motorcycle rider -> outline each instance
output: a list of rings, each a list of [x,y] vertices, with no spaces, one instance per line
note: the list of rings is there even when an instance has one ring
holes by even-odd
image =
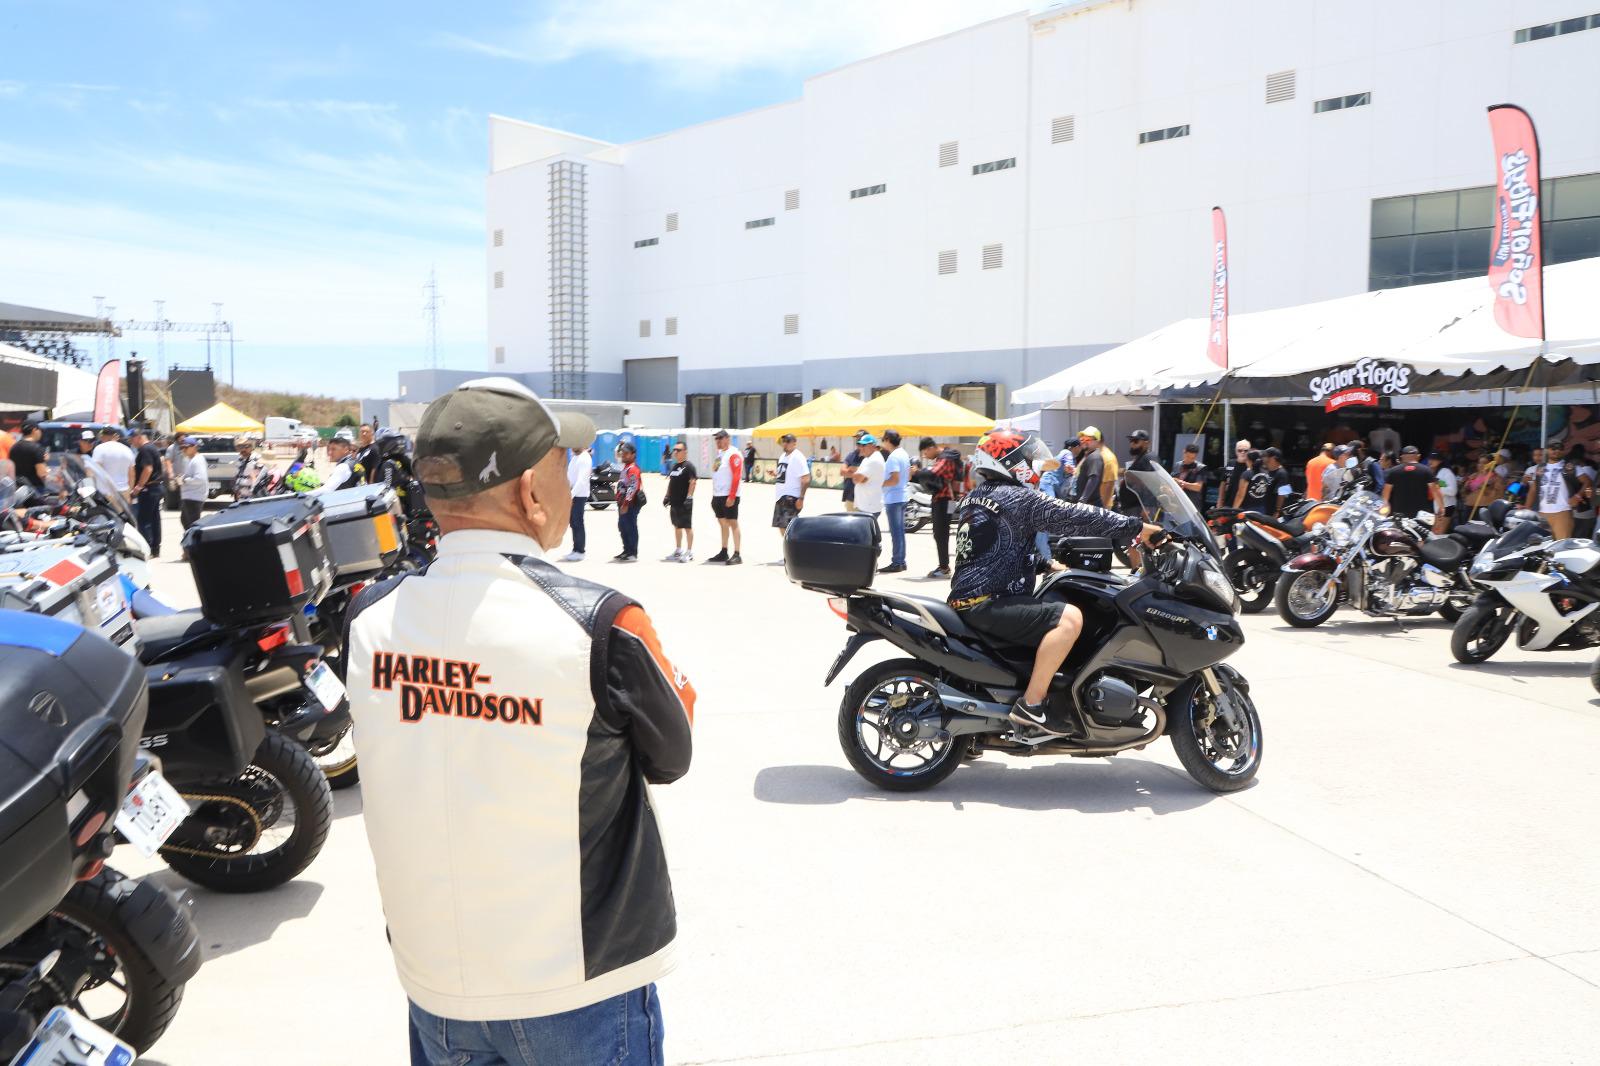
[[[365,470],[356,461],[354,453],[355,436],[350,429],[346,428],[337,431],[328,443],[328,457],[333,467],[326,480],[317,491],[318,495],[365,483]]]
[[[1161,529],[1136,518],[1084,503],[1056,501],[1017,480],[1035,460],[1049,458],[1048,450],[1032,435],[1002,430],[985,435],[975,450],[971,464],[975,486],[960,503],[956,566],[948,601],[969,625],[1002,644],[1037,647],[1030,681],[1009,715],[1023,733],[1063,735],[1072,727],[1052,720],[1045,706],[1051,680],[1070,652],[1083,627],[1082,611],[1074,605],[1033,599],[1034,573],[1031,557],[1035,533],[1040,530],[1059,536],[1093,536],[1127,542],[1137,536],[1146,542]]]

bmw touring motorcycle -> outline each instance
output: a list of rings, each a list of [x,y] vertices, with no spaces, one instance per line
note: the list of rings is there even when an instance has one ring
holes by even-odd
[[[968,755],[989,751],[1012,756],[1057,755],[1096,757],[1145,748],[1166,734],[1187,772],[1204,787],[1221,794],[1243,788],[1257,775],[1262,753],[1261,725],[1245,679],[1222,661],[1243,646],[1238,597],[1220,567],[1221,550],[1202,518],[1168,473],[1159,469],[1126,474],[1146,521],[1161,526],[1167,536],[1145,552],[1143,571],[1129,576],[1109,573],[1114,544],[1099,538],[1062,538],[1055,550],[1068,569],[1048,576],[1034,593],[1042,600],[1066,600],[1082,609],[1085,627],[1049,693],[1057,715],[1078,727],[1068,736],[1019,737],[1007,715],[1030,676],[1035,648],[999,646],[967,626],[943,600],[873,589],[878,531],[870,516],[848,514],[796,518],[786,536],[786,570],[791,581],[831,596],[829,604],[852,634],[825,677],[829,685],[864,645],[883,639],[906,654],[867,669],[850,684],[839,709],[838,730],[845,757],[862,777],[886,791],[926,789],[946,779]]]

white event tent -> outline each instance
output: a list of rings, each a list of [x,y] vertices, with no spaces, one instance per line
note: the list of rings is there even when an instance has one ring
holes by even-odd
[[[1230,367],[1226,374],[1206,357],[1207,318],[1184,319],[1088,359],[1013,393],[1013,402],[1057,408],[1136,404],[1216,395],[1225,375],[1229,381],[1221,394],[1237,399],[1305,399],[1305,378],[1364,358],[1397,362],[1413,369],[1411,393],[1455,392],[1521,386],[1542,353],[1546,362],[1536,373],[1533,384],[1554,386],[1592,379],[1595,373],[1576,369],[1600,363],[1600,257],[1548,267],[1544,271],[1547,344],[1506,334],[1494,320],[1492,291],[1484,278],[1370,292],[1287,308],[1233,315],[1229,324]]]

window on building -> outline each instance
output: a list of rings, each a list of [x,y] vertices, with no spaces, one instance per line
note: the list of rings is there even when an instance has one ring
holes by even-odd
[[[785,191],[785,210],[790,211],[799,209],[800,194],[798,189],[790,189]]]
[[[685,397],[686,423],[689,427],[711,427],[720,425],[721,396],[714,394],[690,394]]]
[[[1144,144],[1190,136],[1190,125],[1183,125],[1142,132],[1139,135],[1139,143]]]
[[[1015,168],[1016,164],[1016,157],[1004,159],[974,165],[971,172],[975,175]]]
[[[504,229],[497,229],[493,231],[492,243],[494,247],[499,247],[503,246],[504,240]]]
[[[1296,94],[1296,72],[1291,70],[1267,75],[1265,98],[1268,104],[1293,100]]]
[[[647,338],[651,336],[651,320],[639,320],[639,337],[643,338]]]
[[[1061,143],[1070,142],[1075,139],[1075,115],[1057,116],[1052,120],[1051,129],[1051,143]]]
[[[775,225],[775,217],[768,217],[764,218],[751,220],[746,221],[744,225],[747,230],[769,227]]]
[[[994,383],[982,382],[957,383],[942,386],[941,391],[943,398],[979,414],[994,418],[1001,417],[1002,387]]]
[[[636,249],[641,248],[658,245],[659,243],[659,238],[652,237],[647,239],[637,240],[633,243]]]
[[[1372,201],[1368,289],[1381,289],[1483,276],[1488,267],[1493,237],[1494,189],[1490,185],[1461,190],[1385,198]],[[1547,179],[1541,183],[1541,235],[1546,264],[1600,256],[1600,173]]]
[[[983,270],[998,269],[1003,266],[1003,244],[996,243],[983,245]]]
[[[1600,13],[1583,16],[1578,16],[1555,22],[1519,29],[1514,33],[1514,43],[1524,43],[1591,29],[1600,29]]]
[[[959,141],[943,142],[939,147],[939,153],[938,166],[943,167],[956,165],[959,160]]]
[[[803,401],[803,394],[799,392],[779,392],[777,396],[777,415],[782,415],[801,406]]]
[[[857,199],[882,194],[886,192],[886,184],[878,184],[851,190],[849,195],[851,199]]]
[[[505,346],[496,346],[494,349],[494,362],[497,364],[503,364],[505,361]]]
[[[499,289],[504,287],[504,271],[496,271],[493,275],[493,287]]]
[[[953,274],[957,272],[958,250],[943,250],[938,253],[937,271],[939,275]]]
[[[679,212],[668,212],[665,217],[665,232],[676,232],[679,228]]]
[[[676,336],[678,331],[678,320],[676,316],[669,316],[665,318],[664,331],[664,336]]]
[[[792,335],[798,333],[799,325],[799,314],[785,314],[783,320],[783,331],[785,335]]]
[[[1369,105],[1371,101],[1371,92],[1363,92],[1344,96],[1339,96],[1316,101],[1314,105],[1314,113],[1319,113]]]

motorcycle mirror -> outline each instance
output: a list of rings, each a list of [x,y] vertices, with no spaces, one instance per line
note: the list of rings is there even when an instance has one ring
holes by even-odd
[[[87,481],[80,481],[75,490],[78,495],[86,499],[93,497],[94,493],[93,486]]]

